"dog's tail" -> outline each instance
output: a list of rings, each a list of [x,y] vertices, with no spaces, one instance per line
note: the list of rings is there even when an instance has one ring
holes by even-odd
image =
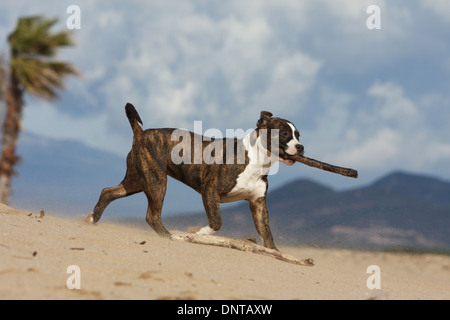
[[[135,138],[139,139],[143,131],[143,130],[139,125],[138,123],[143,124],[141,119],[138,113],[135,108],[131,103],[127,103],[125,107],[126,114],[129,121]]]

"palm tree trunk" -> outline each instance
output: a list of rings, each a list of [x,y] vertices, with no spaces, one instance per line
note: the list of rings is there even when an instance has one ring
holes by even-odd
[[[23,104],[22,93],[19,82],[13,70],[11,70],[9,82],[6,94],[6,103],[7,107],[3,126],[2,147],[2,151],[0,165],[0,202],[7,204],[9,204],[11,192],[11,179],[15,172],[14,168],[20,159],[16,154],[16,149],[18,142],[19,135],[21,127],[21,120]]]

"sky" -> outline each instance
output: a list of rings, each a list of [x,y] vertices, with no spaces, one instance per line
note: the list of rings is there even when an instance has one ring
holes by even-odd
[[[328,163],[358,169],[360,177],[355,180],[299,165],[291,167],[283,166],[270,180],[279,185],[296,178],[310,177],[338,189],[358,187],[393,171],[400,170],[431,175],[450,181],[450,45],[448,34],[450,27],[450,2],[446,0],[368,0],[271,0],[221,1],[217,0],[111,1],[44,1],[18,0],[0,2],[0,53],[8,57],[7,35],[12,31],[18,17],[37,14],[60,18],[55,29],[66,30],[69,5],[77,5],[80,9],[80,29],[71,30],[76,46],[61,50],[58,58],[73,63],[84,76],[66,80],[66,90],[55,104],[27,97],[22,129],[44,139],[74,140],[93,148],[106,151],[125,157],[130,148],[132,134],[123,109],[127,102],[133,103],[139,112],[146,128],[173,127],[193,130],[195,121],[202,121],[202,129],[215,128],[222,130],[255,128],[261,111],[266,110],[295,124],[301,135],[300,140],[305,147],[305,155]],[[366,11],[371,4],[380,7],[380,29],[369,29],[366,22],[373,14]]]

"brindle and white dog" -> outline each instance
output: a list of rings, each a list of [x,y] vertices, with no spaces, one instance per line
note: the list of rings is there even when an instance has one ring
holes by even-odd
[[[128,103],[125,109],[134,134],[132,148],[127,157],[127,172],[122,182],[117,186],[103,189],[92,215],[92,222],[98,222],[105,208],[114,200],[144,191],[148,199],[147,222],[160,236],[170,236],[170,232],[162,225],[161,214],[168,175],[191,187],[201,194],[209,224],[198,231],[199,234],[211,234],[220,229],[222,224],[220,209],[220,203],[247,200],[250,204],[250,209],[256,229],[261,238],[265,247],[276,249],[269,225],[269,216],[266,204],[266,198],[268,186],[267,176],[271,165],[279,161],[291,166],[295,162],[289,159],[289,155],[303,155],[304,148],[299,141],[299,132],[291,122],[274,116],[270,112],[262,111],[255,130],[243,138],[207,139],[188,131],[184,131],[184,136],[192,139],[187,139],[189,148],[181,148],[182,152],[189,150],[192,154],[182,157],[189,160],[181,163],[172,159],[174,147],[180,148],[180,140],[173,139],[175,130],[169,128],[144,130],[140,127],[141,119],[134,107]],[[224,161],[217,163],[206,163],[203,159],[196,162],[195,153],[199,145],[202,153],[212,143],[222,143],[223,150],[232,146],[234,152],[223,152]],[[238,162],[239,150],[244,150],[242,159]],[[230,153],[235,161],[229,160]]]

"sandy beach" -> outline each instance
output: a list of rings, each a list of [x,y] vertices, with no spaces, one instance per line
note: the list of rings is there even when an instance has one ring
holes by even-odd
[[[220,247],[187,243],[158,237],[152,230],[101,222],[96,225],[85,223],[82,216],[64,219],[48,215],[39,218],[39,212],[18,211],[0,204],[0,299],[290,299],[392,299],[450,299],[450,257],[441,255],[365,252],[337,249],[322,249],[306,247],[279,247],[280,251],[302,258],[313,258],[316,266],[310,267],[294,265],[266,256]],[[379,267],[379,283],[382,289],[369,289],[365,283],[373,274],[366,271],[371,264]],[[80,284],[80,288],[68,289],[76,285]]]

